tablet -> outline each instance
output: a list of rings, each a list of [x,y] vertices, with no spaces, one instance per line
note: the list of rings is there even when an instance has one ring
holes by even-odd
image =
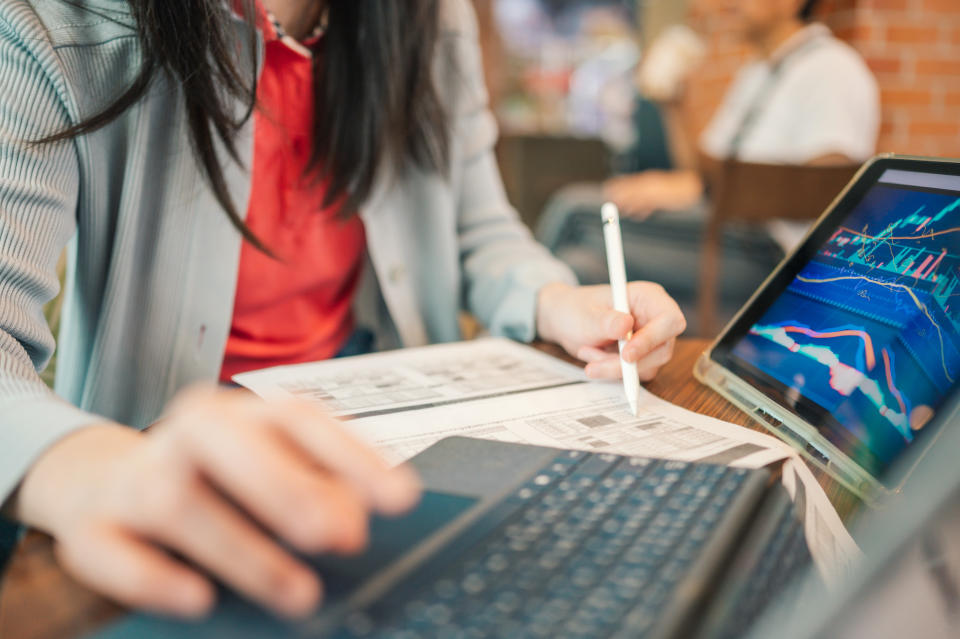
[[[929,446],[953,414],[951,401],[960,380],[960,162],[892,156],[879,156],[864,166],[808,233],[801,245],[778,267],[698,361],[696,376],[723,394],[862,497],[869,499],[900,487],[907,476],[889,470],[908,448]]]

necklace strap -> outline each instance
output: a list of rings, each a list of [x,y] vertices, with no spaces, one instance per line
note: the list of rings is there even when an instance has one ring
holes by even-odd
[[[328,17],[328,13],[325,8],[319,19],[318,23],[307,37],[302,40],[303,43],[321,38],[325,33],[327,29]],[[272,12],[268,9],[264,9],[267,17],[274,29],[278,39],[284,39],[289,37],[282,25]]]

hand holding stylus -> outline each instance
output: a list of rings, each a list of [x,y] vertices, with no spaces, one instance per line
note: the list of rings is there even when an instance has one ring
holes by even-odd
[[[540,290],[537,306],[537,335],[541,339],[559,344],[572,356],[586,362],[586,374],[593,379],[618,379],[623,376],[618,341],[633,332],[623,348],[623,360],[636,365],[639,382],[651,381],[662,366],[671,359],[676,337],[686,329],[685,319],[679,307],[660,285],[649,282],[630,282],[626,287],[629,312],[621,312],[613,309],[611,288],[606,285],[576,287],[561,283],[551,284]]]

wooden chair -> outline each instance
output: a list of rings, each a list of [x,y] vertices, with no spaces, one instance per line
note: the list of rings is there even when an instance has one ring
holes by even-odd
[[[714,335],[717,329],[718,286],[723,234],[726,227],[731,224],[760,225],[773,219],[804,220],[811,221],[819,217],[855,174],[860,165],[802,166],[749,163],[733,160],[719,161],[701,158],[702,173],[711,195],[711,210],[703,241],[697,303],[701,334],[706,337]]]
[[[547,135],[516,135],[502,135],[497,146],[497,157],[508,199],[517,210],[522,220],[531,228],[536,228],[539,217],[550,198],[560,189],[572,183],[587,182],[601,182],[610,176],[611,156],[605,143],[598,139]]]

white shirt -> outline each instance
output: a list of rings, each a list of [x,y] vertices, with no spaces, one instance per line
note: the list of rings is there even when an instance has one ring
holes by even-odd
[[[880,123],[879,93],[875,79],[858,53],[851,47],[835,38],[826,26],[813,23],[795,34],[768,59],[751,62],[741,69],[700,140],[701,148],[716,159],[730,157],[734,140],[752,112],[752,122],[744,127],[736,157],[744,161],[769,163],[804,164],[818,157],[836,153],[845,155],[856,161],[865,161],[874,154]]]
[[[714,158],[734,157],[743,161],[763,163],[805,164],[819,157],[832,154],[844,155],[857,162],[865,161],[874,155],[880,122],[879,91],[874,77],[858,53],[851,47],[835,38],[826,26],[813,23],[792,36],[768,59],[752,62],[741,69],[700,140],[701,149]],[[773,219],[767,225],[767,231],[787,254],[799,244],[810,224]]]

